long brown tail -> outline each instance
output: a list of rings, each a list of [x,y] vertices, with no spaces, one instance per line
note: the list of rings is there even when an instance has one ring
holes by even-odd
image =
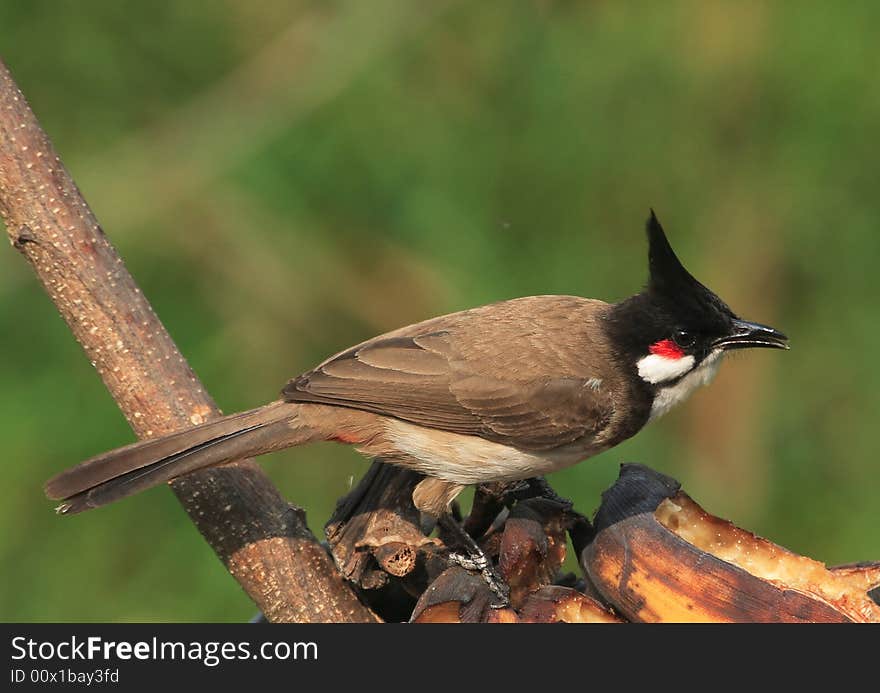
[[[94,457],[53,477],[44,485],[48,498],[63,501],[56,510],[63,514],[72,514],[107,504],[142,491],[198,469],[307,442],[314,437],[313,432],[298,422],[297,413],[300,405],[278,401],[259,408],[231,415],[163,437],[139,442]]]

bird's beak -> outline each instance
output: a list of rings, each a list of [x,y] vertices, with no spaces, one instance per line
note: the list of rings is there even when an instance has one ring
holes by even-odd
[[[734,318],[732,330],[729,335],[722,337],[713,342],[712,347],[724,350],[729,350],[755,347],[789,349],[788,339],[786,335],[771,327]]]

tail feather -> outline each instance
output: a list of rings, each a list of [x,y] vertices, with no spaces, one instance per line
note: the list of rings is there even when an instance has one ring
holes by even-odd
[[[201,468],[212,466],[304,442],[310,436],[295,425],[297,405],[281,402],[276,402],[264,407],[232,415],[163,437],[140,442],[99,455],[59,474],[46,483],[45,490],[48,498],[65,501],[56,509],[59,513],[72,514],[107,504]]]

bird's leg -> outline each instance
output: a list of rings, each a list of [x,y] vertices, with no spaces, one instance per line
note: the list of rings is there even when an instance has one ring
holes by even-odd
[[[495,608],[501,608],[509,605],[509,588],[502,578],[496,571],[490,559],[476,542],[449,513],[445,513],[438,518],[438,523],[443,530],[450,534],[464,552],[460,553],[451,553],[448,558],[450,564],[459,566],[470,571],[479,572],[497,599],[492,605]]]

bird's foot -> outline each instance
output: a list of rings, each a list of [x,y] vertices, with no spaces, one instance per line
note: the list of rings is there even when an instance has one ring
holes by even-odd
[[[451,553],[448,558],[450,565],[455,565],[472,572],[479,572],[496,599],[490,604],[494,608],[502,608],[509,605],[509,587],[495,569],[490,559],[482,549],[454,518],[445,513],[438,521],[442,529],[449,533],[454,541],[465,551]]]
[[[495,597],[490,606],[494,608],[503,608],[509,605],[509,595],[510,589],[494,568],[489,559],[481,549],[478,554],[451,553],[448,557],[448,563],[472,572],[479,572],[481,576]]]

